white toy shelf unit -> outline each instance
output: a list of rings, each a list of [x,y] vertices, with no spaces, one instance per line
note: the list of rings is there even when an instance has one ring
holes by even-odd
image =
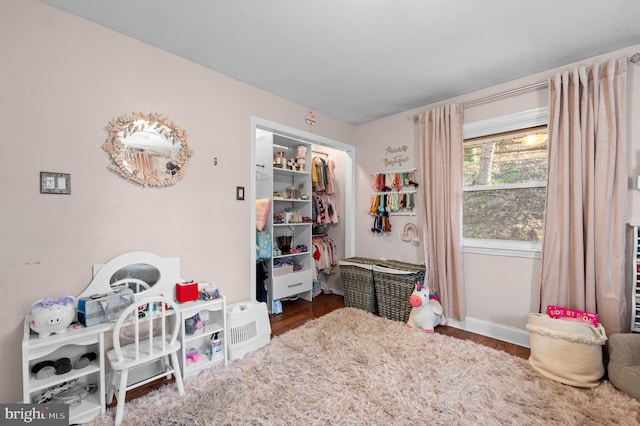
[[[111,338],[115,320],[77,328],[69,327],[64,333],[41,337],[31,330],[28,316],[24,319],[22,349],[23,403],[46,403],[59,400],[66,391],[73,400],[62,400],[70,405],[70,424],[84,423],[105,412],[106,408],[105,376],[107,367],[105,361],[106,350],[112,346],[106,340]],[[226,333],[227,327],[226,303],[224,295],[208,300],[195,300],[179,304],[179,310],[172,317],[181,323],[180,341],[181,345],[180,369],[183,378],[212,366],[227,363]],[[176,300],[175,290],[176,284],[185,282],[180,276],[180,258],[164,258],[149,252],[133,252],[118,256],[105,264],[94,265],[92,282],[76,299],[110,293],[125,280],[134,292],[135,302],[147,296],[160,295]],[[190,335],[185,332],[187,320],[196,314],[200,314],[204,327]],[[130,383],[155,375],[154,366],[145,364],[133,377]],[[187,353],[194,348],[200,352],[199,360],[193,357],[187,362]],[[213,349],[210,358],[204,349],[210,343]],[[215,335],[215,346],[211,340]]]

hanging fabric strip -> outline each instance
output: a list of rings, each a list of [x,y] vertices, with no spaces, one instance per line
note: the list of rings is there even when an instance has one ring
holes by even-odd
[[[378,208],[379,204],[379,195],[375,194],[371,196],[371,203],[369,212],[373,214],[377,213]]]
[[[402,181],[401,174],[397,173],[394,176],[394,186],[396,191],[400,191],[400,190],[402,186]]]

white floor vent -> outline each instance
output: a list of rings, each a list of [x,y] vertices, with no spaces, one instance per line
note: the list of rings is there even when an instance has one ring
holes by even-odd
[[[250,301],[231,305],[227,308],[227,322],[229,331],[227,340],[228,354],[228,360],[235,360],[243,357],[248,353],[252,352],[268,344],[270,340],[271,329],[266,304]]]

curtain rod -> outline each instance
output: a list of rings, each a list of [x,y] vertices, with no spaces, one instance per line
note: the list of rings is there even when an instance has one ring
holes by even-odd
[[[540,82],[521,87],[491,95],[477,99],[466,102],[462,104],[463,108],[473,105],[481,103],[501,97],[540,87],[547,86],[549,81]],[[631,63],[636,63],[640,62],[640,53],[636,53],[627,58],[627,61]],[[419,115],[415,114],[413,117],[414,124],[419,122]]]
[[[466,102],[462,104],[463,108],[473,105],[481,103],[498,98],[521,92],[548,85],[548,81],[543,81],[521,87],[498,93],[480,98]],[[417,113],[413,118],[414,123],[418,123],[420,118],[420,117]]]
[[[463,108],[469,106],[495,99],[501,97],[506,96],[524,91],[531,90],[539,87],[543,87],[548,85],[548,81],[543,81],[535,83],[529,85],[509,90],[477,99],[466,102],[462,104]]]

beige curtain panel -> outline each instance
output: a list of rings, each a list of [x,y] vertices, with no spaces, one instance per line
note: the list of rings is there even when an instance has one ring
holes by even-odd
[[[541,312],[545,312],[548,304],[599,313],[600,321],[609,335],[629,329],[628,310],[625,294],[625,220],[627,177],[625,158],[626,152],[626,58],[557,74],[549,80],[549,166],[541,267]]]
[[[425,216],[423,221],[427,282],[439,294],[446,316],[464,320],[466,314],[462,259],[462,227],[461,222],[463,157],[462,106],[458,104],[439,106],[420,115],[421,134],[420,150],[423,175],[423,195]]]

